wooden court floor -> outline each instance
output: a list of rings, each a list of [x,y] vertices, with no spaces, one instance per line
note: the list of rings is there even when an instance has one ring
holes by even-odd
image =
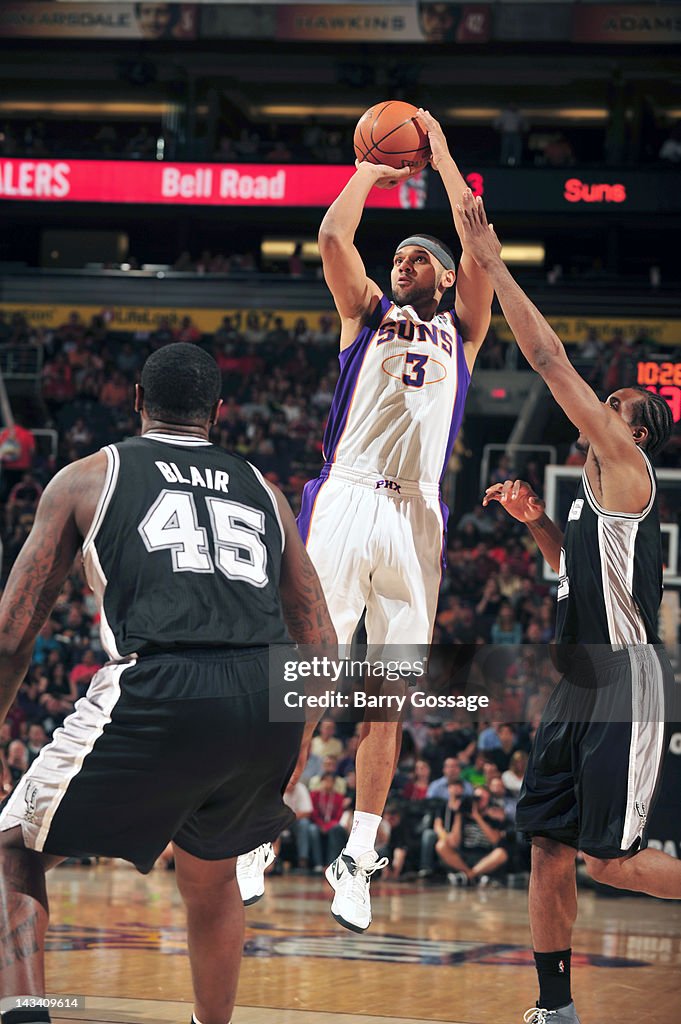
[[[234,1024],[423,1024],[429,1020],[458,1024],[518,1024],[535,999],[535,981],[527,924],[525,891],[501,889],[459,890],[446,886],[373,884],[374,923],[365,935],[355,935],[337,926],[329,914],[328,887],[321,877],[268,878],[265,898],[247,911],[246,943]],[[191,987],[184,942],[183,915],[172,872],[156,871],[144,878],[121,861],[89,867],[63,866],[49,874],[52,921],[48,937],[47,974],[50,995],[85,997],[86,1009],[53,1011],[53,1020],[124,1024],[188,1024],[191,1012]],[[662,1024],[681,1020],[681,904],[634,897],[610,899],[582,891],[573,958],[573,986],[582,1024],[639,1021]]]

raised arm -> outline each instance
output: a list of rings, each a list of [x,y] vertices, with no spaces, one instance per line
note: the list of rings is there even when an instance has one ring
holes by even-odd
[[[463,250],[457,273],[455,309],[460,326],[468,369],[472,370],[478,352],[486,336],[491,318],[491,307],[494,289],[486,273],[475,261],[466,248],[461,215],[458,209],[461,205],[465,194],[471,194],[469,188],[449,150],[445,135],[437,120],[427,111],[419,110],[418,119],[428,136],[432,155],[431,164],[441,177],[451,206],[454,222]]]
[[[516,282],[501,259],[499,239],[487,222],[483,202],[464,195],[460,208],[465,239],[470,253],[490,278],[507,321],[521,350],[534,370],[542,376],[553,396],[580,433],[587,439],[602,469],[602,490],[608,492],[618,504],[617,510],[626,513],[639,512],[648,501],[650,490],[648,473],[628,425],[609,404],[603,403],[570,363],[563,344],[543,316]]]
[[[80,547],[83,535],[77,520],[76,504],[89,476],[80,462],[62,469],[46,488],[39,502],[33,528],[14,565],[0,602],[0,724],[4,720],[29,667],[34,643],[56,600]]]
[[[354,243],[355,235],[360,222],[366,200],[372,187],[392,187],[411,174],[409,167],[400,170],[364,162],[359,164],[355,173],[323,218],[320,228],[318,238],[325,280],[331,292],[341,319],[341,350],[351,344],[363,323],[378,301],[382,291],[377,284],[367,277],[363,261]]]

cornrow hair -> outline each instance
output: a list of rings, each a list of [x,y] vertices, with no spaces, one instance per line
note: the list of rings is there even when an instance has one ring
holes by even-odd
[[[663,397],[636,384],[632,389],[639,392],[644,397],[634,405],[632,425],[645,427],[648,432],[648,437],[642,446],[648,455],[653,456],[662,449],[670,438],[673,428],[673,420],[671,410],[668,403]]]

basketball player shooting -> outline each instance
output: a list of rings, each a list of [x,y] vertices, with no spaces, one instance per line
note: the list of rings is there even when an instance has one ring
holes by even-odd
[[[649,460],[667,442],[672,430],[671,411],[663,398],[638,387],[622,388],[602,402],[573,368],[558,337],[511,276],[500,257],[500,241],[487,223],[483,203],[464,196],[461,208],[465,248],[488,275],[521,351],[579,431],[578,447],[588,455],[564,533],[545,515],[544,504],[524,481],[508,481],[488,487],[482,504],[498,500],[510,515],[526,525],[548,563],[559,575],[556,640],[564,676],[548,703],[533,746],[517,811],[516,827],[532,838],[532,868],[529,898],[530,921],[540,990],[538,1004],[524,1015],[533,1024],[579,1024],[570,986],[571,938],[576,915],[575,858],[579,849],[591,878],[608,885],[665,898],[681,899],[681,862],[646,845],[646,824],[652,812],[668,741],[665,706],[673,673],[656,628],[662,592],[662,557],[655,475]]]
[[[269,643],[333,644],[335,637],[319,581],[301,541],[288,503],[248,462],[210,443],[209,432],[219,413],[221,378],[216,362],[196,345],[180,343],[159,348],[145,363],[136,401],[143,433],[65,467],[44,490],[33,529],[14,566],[0,604],[0,724],[5,717],[30,664],[32,648],[79,551],[100,607],[101,639],[110,659],[3,805],[0,822],[0,996],[33,997],[45,995],[44,942],[49,917],[44,873],[65,857],[90,854],[125,858],[146,873],[172,838],[178,887],[186,907],[188,944],[195,998],[193,1024],[230,1024],[243,948],[244,910],[236,875],[236,857],[276,838],[293,817],[281,797],[296,762],[302,725],[270,721]],[[0,1015],[3,1024],[41,1024],[50,1020],[46,1009],[10,1009]]]
[[[370,189],[392,187],[408,177],[411,171],[363,162],[322,220],[318,238],[325,277],[341,318],[340,374],[326,427],[323,448],[325,464],[319,477],[306,484],[298,526],[320,578],[339,641],[347,651],[364,610],[369,647],[409,644],[421,649],[430,643],[437,606],[447,511],[440,498],[440,486],[462,418],[470,374],[490,321],[492,289],[485,274],[464,248],[457,275],[453,255],[444,243],[429,235],[411,234],[396,245],[391,268],[392,299],[368,276],[354,239]],[[371,921],[369,877],[387,862],[376,860],[376,835],[398,757],[401,729],[398,722],[364,722],[356,761],[357,783],[356,809],[347,846],[325,874],[335,891],[331,912],[338,922],[357,933],[367,929]],[[468,188],[450,152],[440,124],[422,109],[416,116],[428,137],[432,167],[441,175],[453,212]],[[454,306],[438,313],[442,298],[457,283]],[[454,215],[455,224],[460,235],[460,216]]]

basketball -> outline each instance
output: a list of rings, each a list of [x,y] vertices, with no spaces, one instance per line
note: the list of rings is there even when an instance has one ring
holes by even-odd
[[[420,126],[415,118],[418,109],[410,103],[395,100],[382,102],[374,105],[364,113],[358,122],[354,134],[354,148],[358,160],[378,164],[385,164],[397,169],[408,166],[416,170],[426,165],[430,155],[427,134]]]

